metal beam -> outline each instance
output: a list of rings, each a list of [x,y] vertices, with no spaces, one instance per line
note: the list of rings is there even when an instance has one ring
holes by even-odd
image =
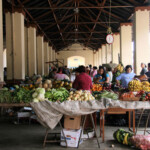
[[[58,22],[57,18],[53,9],[52,10],[52,11],[55,21],[57,25],[58,30],[59,30],[61,36],[64,43],[65,46],[65,43],[61,30],[59,25]],[[52,6],[53,8],[51,0],[48,0],[49,5],[52,9]]]
[[[53,9],[51,10],[62,9],[74,9],[74,7],[49,7],[51,8],[47,7],[24,7],[27,9],[34,10],[38,9],[37,10],[43,9],[46,10]],[[87,8],[92,9],[103,9],[101,8],[105,9],[103,8],[108,9],[111,7],[109,6],[92,6],[84,7],[80,6],[79,9],[89,9]],[[117,6],[111,6],[112,9],[119,8],[133,8],[136,6],[126,5],[122,5],[124,6],[119,5]]]

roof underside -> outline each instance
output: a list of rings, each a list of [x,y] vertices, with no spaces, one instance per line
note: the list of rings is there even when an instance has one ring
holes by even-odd
[[[102,46],[100,45],[106,43],[106,33],[109,23],[112,28],[112,32],[118,32],[119,27],[121,22],[129,22],[131,14],[134,12],[134,7],[148,5],[147,0],[111,0],[111,13],[110,10],[110,0],[51,0],[14,0],[14,4],[12,0],[3,0],[4,8],[7,8],[13,6],[18,7],[22,7],[26,14],[26,19],[25,23],[35,23],[40,31],[41,30],[52,45],[54,49],[58,51],[74,43],[78,43],[82,44],[86,47],[90,47],[91,49],[96,50]],[[108,20],[110,16],[110,21]],[[4,21],[5,24],[5,18]]]

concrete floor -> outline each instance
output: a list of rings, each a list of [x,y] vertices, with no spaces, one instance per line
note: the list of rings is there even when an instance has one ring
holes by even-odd
[[[5,121],[0,121],[0,150],[45,150],[56,150],[65,149],[67,148],[62,147],[58,144],[54,143],[50,144],[50,143],[45,145],[47,146],[44,149],[42,146],[45,132],[45,128],[38,124],[32,124],[30,125],[26,124],[22,124],[16,125],[11,122]],[[130,150],[134,149],[120,144],[113,140],[113,132],[119,128],[117,127],[106,127],[105,130],[105,143],[102,143],[102,139],[100,137],[99,140],[101,145],[101,149],[104,150]],[[87,140],[82,143],[79,148],[79,149],[84,150],[98,150],[96,139],[91,139],[93,140]],[[66,149],[69,150],[73,150],[77,148],[68,148]],[[111,146],[113,143],[115,146],[113,149]],[[99,127],[97,130],[98,136],[99,134]]]

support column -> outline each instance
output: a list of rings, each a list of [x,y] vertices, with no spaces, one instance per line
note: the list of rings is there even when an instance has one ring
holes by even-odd
[[[30,24],[28,27],[28,73],[29,77],[34,76],[32,75],[37,74],[37,61],[36,46],[37,46],[36,43],[36,26],[34,24]]]
[[[49,61],[48,50],[48,42],[46,40],[44,43],[44,75],[48,75],[49,73],[49,64],[47,63],[45,63]]]
[[[0,81],[3,81],[4,80],[3,73],[3,24],[2,11],[2,0],[0,2]]]
[[[135,70],[136,74],[138,74],[139,76],[141,69],[141,64],[142,62],[147,64],[148,63],[150,62],[150,32],[150,28],[149,23],[150,17],[149,12],[150,14],[150,7],[137,7],[136,9],[135,7],[134,22],[134,43],[135,53],[134,58]]]
[[[6,10],[5,15],[6,31],[6,45],[7,61],[7,80],[12,80],[13,78],[13,71],[14,73],[13,64],[13,42],[12,27],[12,12],[11,14],[8,10],[7,12]]]
[[[106,44],[106,62],[107,64],[111,62],[112,60],[112,54],[111,45],[110,44]]]
[[[114,41],[112,45],[112,63],[114,63],[118,64],[119,62],[120,46],[120,33],[115,33],[113,34],[114,40]]]
[[[52,46],[49,46],[49,61],[53,61],[52,58]],[[51,65],[51,64],[50,63],[50,65]]]
[[[133,61],[132,46],[132,23],[121,23],[120,26],[120,41],[121,49],[120,54],[121,62],[122,62],[124,66],[129,65],[133,65]]]
[[[102,64],[101,60],[102,62],[101,57],[102,59],[101,54],[102,49],[100,48],[98,52],[98,56],[99,60],[98,58],[99,62],[98,60],[98,66]]]
[[[102,64],[106,64],[106,44],[102,44]]]
[[[96,66],[97,64],[96,63],[97,59],[96,56],[96,51],[93,51],[93,65]]]
[[[38,35],[37,38],[37,73],[40,75],[44,75],[44,50],[43,39],[43,35]]]
[[[14,79],[20,80],[24,80],[25,78],[25,59],[24,55],[25,57],[24,41],[24,17],[23,13],[25,12],[20,13],[16,12],[12,14],[13,24],[13,48],[14,56],[13,54],[14,60],[13,58],[14,66]]]
[[[28,69],[28,29],[25,25],[24,30],[24,41],[25,45],[24,43],[25,49],[25,75],[28,76],[29,76]]]

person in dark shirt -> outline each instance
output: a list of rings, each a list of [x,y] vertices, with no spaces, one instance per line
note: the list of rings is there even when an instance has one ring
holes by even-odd
[[[91,78],[86,72],[86,70],[84,66],[79,66],[78,70],[79,74],[80,75],[77,75],[74,82],[73,83],[73,88],[77,89],[78,90],[89,90],[89,92],[92,88],[92,82]]]
[[[145,73],[146,77],[150,83],[150,63],[148,63],[148,72]]]
[[[141,63],[141,67],[142,69],[140,73],[140,75],[144,75],[147,71],[146,65],[143,63]]]

